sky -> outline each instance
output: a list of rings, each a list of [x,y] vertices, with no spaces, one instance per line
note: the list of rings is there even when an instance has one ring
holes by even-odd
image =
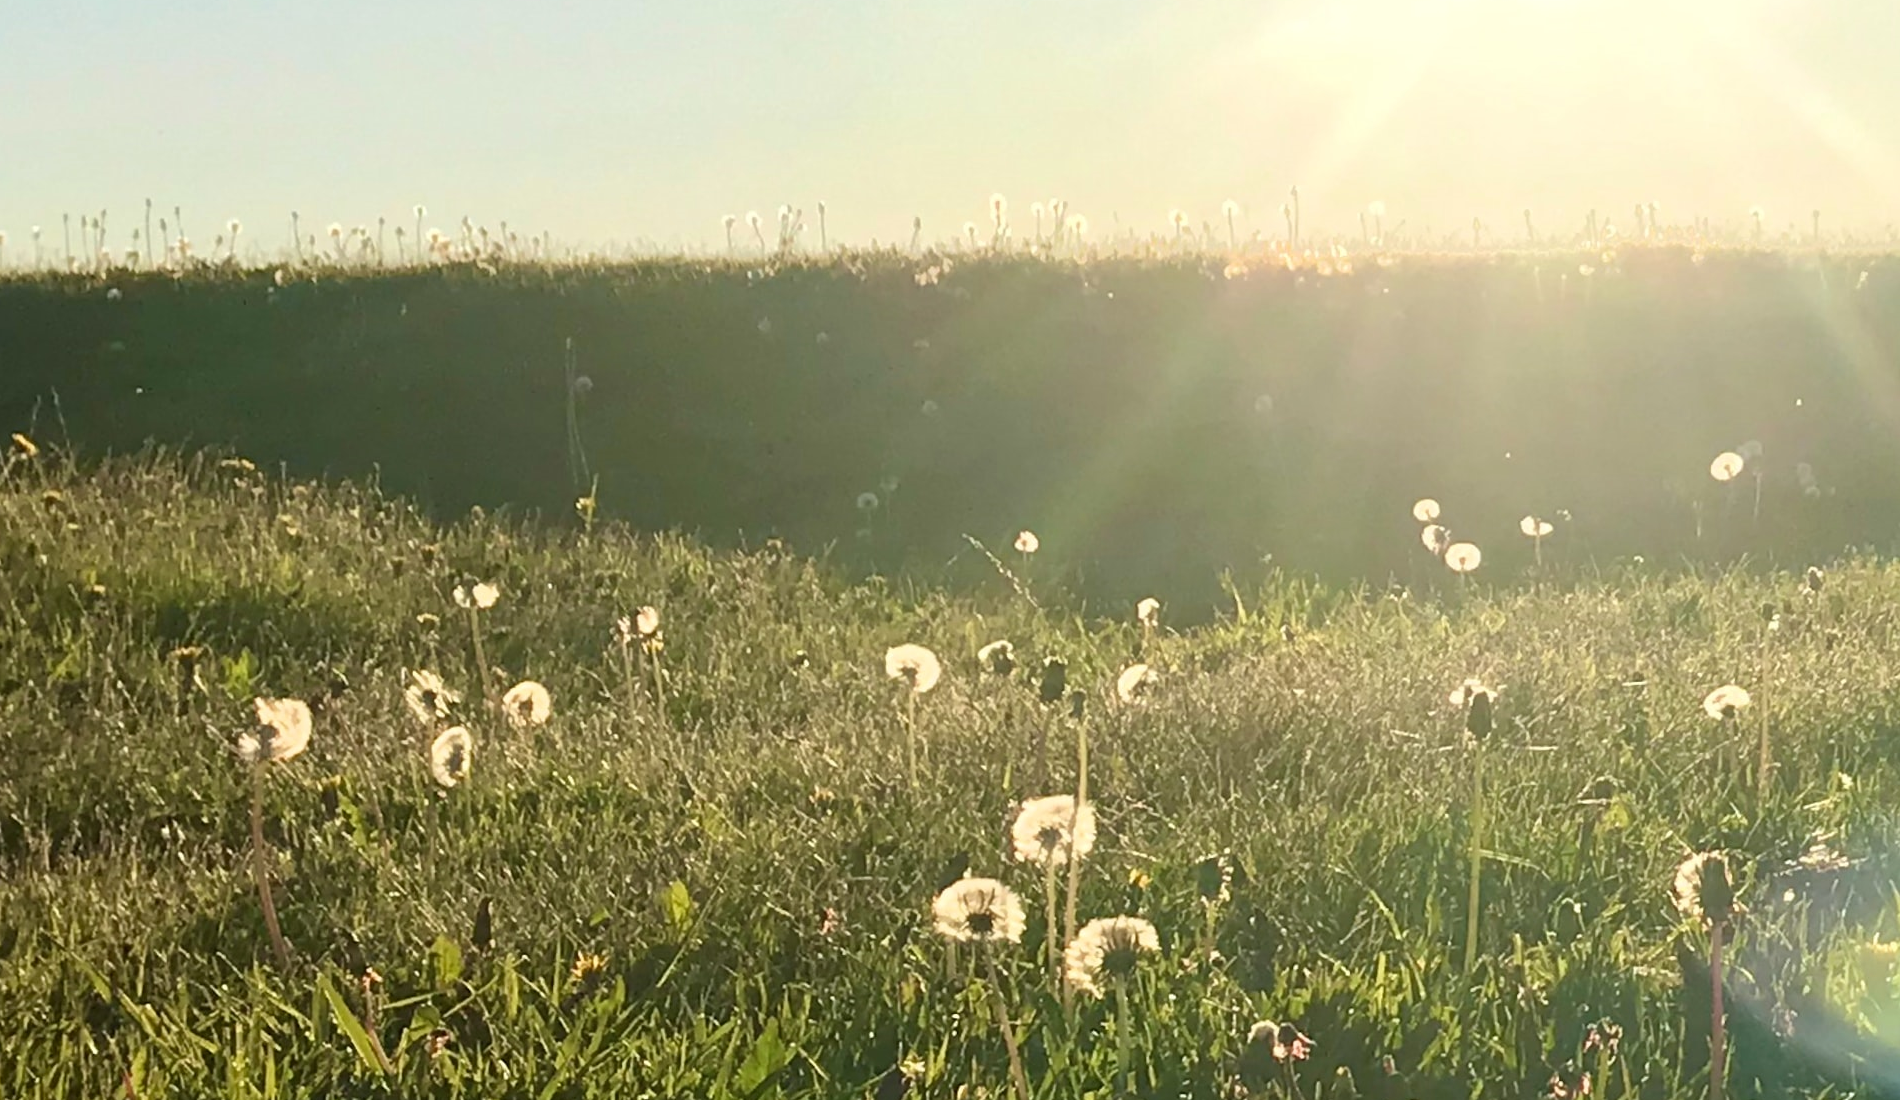
[[[1241,204],[1242,228],[1278,232],[1288,188],[1298,185],[1307,227],[1357,233],[1360,212],[1379,200],[1391,225],[1462,232],[1475,216],[1507,239],[1530,208],[1541,229],[1580,224],[1592,207],[1626,220],[1635,203],[1659,202],[1664,217],[1742,223],[1760,206],[1772,227],[1801,224],[1818,208],[1830,226],[1880,227],[1900,218],[1900,67],[1889,63],[1900,20],[1891,0],[814,0],[546,0],[533,4],[487,0],[0,0],[0,228],[17,263],[36,224],[56,243],[62,214],[106,210],[109,243],[124,249],[149,197],[162,213],[176,206],[200,250],[233,217],[255,250],[287,247],[291,210],[318,233],[326,225],[412,224],[416,203],[446,232],[463,218],[586,248],[694,249],[723,246],[722,215],[826,204],[830,241],[908,240],[913,215],[938,239],[986,217],[991,193],[1007,196],[1016,234],[1030,233],[1030,201],[1065,198],[1096,234],[1164,231],[1171,209],[1214,221],[1226,199]]]

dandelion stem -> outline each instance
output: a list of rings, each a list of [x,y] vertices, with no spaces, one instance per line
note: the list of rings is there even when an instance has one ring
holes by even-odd
[[[1726,922],[1718,920],[1712,924],[1710,955],[1712,1010],[1710,1047],[1711,1051],[1710,1072],[1710,1100],[1722,1100],[1726,1073],[1724,993],[1723,984],[1723,942]]]
[[[632,645],[623,642],[621,647],[623,660],[623,674],[627,703],[629,725],[633,723],[638,707],[635,673],[635,659]]]
[[[1773,772],[1772,745],[1767,707],[1767,695],[1769,683],[1769,631],[1764,627],[1761,649],[1761,665],[1759,682],[1753,702],[1759,713],[1759,752],[1757,785],[1758,813],[1765,813],[1770,795]]]
[[[1128,1001],[1126,976],[1117,975],[1114,980],[1117,1013],[1116,1028],[1118,1044],[1118,1066],[1122,1080],[1123,1096],[1134,1096],[1133,1038],[1132,1033],[1133,1016]]]
[[[1481,745],[1474,755],[1472,771],[1472,783],[1469,831],[1469,870],[1464,965],[1466,974],[1471,973],[1477,958],[1481,893],[1481,867],[1484,820],[1483,765],[1483,753]]]
[[[991,988],[991,998],[998,1024],[1003,1036],[1009,1061],[1012,1081],[1018,1100],[1030,1100],[1030,1090],[1014,1030],[1002,993],[1001,977],[992,955],[986,949],[983,953]]]
[[[1044,862],[1046,925],[1046,950],[1053,991],[1061,996],[1061,945],[1058,939],[1056,866],[1052,858]],[[1068,845],[1068,862],[1075,862],[1072,838]],[[1074,834],[1071,826],[1071,839]]]
[[[1080,860],[1072,858],[1068,861],[1067,890],[1065,904],[1064,944],[1073,941],[1076,932],[1080,869]],[[1077,748],[1078,770],[1075,812],[1079,816],[1087,804],[1088,792],[1088,743],[1086,725],[1078,720],[1077,725]]]
[[[253,786],[250,817],[253,855],[252,866],[265,922],[280,969],[287,974],[291,969],[291,959],[288,945],[282,933],[270,883],[270,854],[263,830],[263,804],[264,778],[266,763],[261,761],[253,767]]]
[[[917,692],[913,689],[906,692],[905,722],[907,773],[909,785],[913,792],[917,789],[917,743],[916,726]]]
[[[655,707],[663,730],[670,730],[667,714],[664,686],[664,676],[660,654],[656,649],[651,655],[651,659],[648,665],[652,677]]]
[[[491,694],[485,651],[479,623],[480,613],[471,599],[469,614],[477,677],[480,685],[485,706],[492,710],[495,704]]]

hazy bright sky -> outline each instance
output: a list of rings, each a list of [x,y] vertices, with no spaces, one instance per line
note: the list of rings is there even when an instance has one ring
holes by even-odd
[[[177,203],[202,252],[225,219],[241,218],[254,245],[285,245],[292,208],[311,226],[409,222],[418,201],[445,232],[463,215],[581,245],[703,246],[721,240],[720,215],[827,201],[834,240],[907,239],[913,213],[934,237],[984,215],[992,191],[1010,197],[1018,233],[1027,232],[1030,200],[1064,197],[1103,235],[1121,223],[1160,231],[1171,207],[1211,220],[1227,197],[1240,201],[1257,226],[1276,230],[1288,186],[1300,185],[1310,226],[1356,230],[1359,210],[1379,198],[1396,221],[1453,229],[1477,214],[1509,235],[1530,206],[1544,228],[1579,223],[1592,205],[1625,222],[1636,201],[1659,200],[1666,216],[1742,221],[1755,204],[1779,227],[1821,208],[1834,224],[1882,225],[1900,214],[1900,15],[1893,0],[809,0],[542,0],[0,0],[0,224],[17,259],[36,223],[57,243],[61,213],[107,209],[112,247],[122,249],[148,195],[165,211]]]

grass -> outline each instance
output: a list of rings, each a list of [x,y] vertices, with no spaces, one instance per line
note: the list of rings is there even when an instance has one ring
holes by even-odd
[[[1482,573],[1440,596],[1315,588],[1272,573],[1236,588],[1246,610],[1182,632],[1089,613],[1041,581],[1034,608],[1001,579],[948,591],[881,577],[855,583],[778,545],[715,553],[678,537],[561,529],[476,513],[446,528],[364,484],[287,482],[232,459],[156,452],[80,467],[50,448],[0,481],[0,1095],[19,1096],[897,1097],[1005,1096],[1015,1087],[994,1004],[1005,1005],[1033,1097],[1116,1096],[1123,1063],[1142,1097],[1536,1095],[1556,1073],[1594,1072],[1596,1096],[1663,1097],[1708,1092],[1709,945],[1669,902],[1674,869],[1692,851],[1728,851],[1746,909],[1726,957],[1731,1096],[1882,1094],[1893,1088],[1900,776],[1900,568],[1874,559],[1831,562],[1818,594],[1797,574],[1628,568],[1533,588],[1493,587]],[[1009,822],[1020,799],[1076,790],[1073,742],[1085,731],[1100,834],[1080,873],[1080,917],[1141,916],[1160,934],[1117,1002],[1081,997],[1069,1013],[1048,985],[1041,869],[1009,862]],[[250,774],[231,750],[257,695],[306,698],[317,715],[308,752],[266,770],[263,818],[290,967],[276,964],[251,874]],[[1024,940],[984,959],[933,937],[929,903],[964,871],[1003,879],[1026,900]],[[461,692],[476,748],[468,781],[444,792],[428,776],[431,739],[403,705],[404,670],[434,668]],[[1470,676],[1498,689],[1486,770],[1479,957],[1465,960],[1471,749],[1448,693]],[[496,686],[534,677],[554,692],[553,721],[518,731],[487,710],[453,589],[474,580],[501,587],[480,628]],[[886,648],[925,643],[944,659],[944,681],[916,700],[920,782],[907,783],[903,686],[885,677]],[[663,616],[665,694],[630,687],[616,619],[649,604]],[[1258,1073],[1245,1039],[1259,1020],[1290,1022],[1315,1042],[1310,1059]],[[1714,686],[1774,684],[1739,722],[1711,721],[1700,704]],[[1047,656],[1086,697],[1079,721],[1037,701]],[[1117,702],[1115,676],[1137,658],[1158,670],[1144,703]],[[1015,643],[1013,675],[981,675],[976,649],[999,637]],[[1770,783],[1752,774],[1761,720],[1774,741]],[[1034,786],[1040,737],[1058,731],[1047,783]],[[1613,1054],[1585,1039],[1598,1022],[1622,1029]],[[1797,863],[1818,838],[1846,859]],[[203,650],[189,678],[172,654]]]

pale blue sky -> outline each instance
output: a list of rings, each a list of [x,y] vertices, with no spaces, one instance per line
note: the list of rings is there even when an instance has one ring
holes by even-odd
[[[913,212],[934,236],[981,217],[993,190],[1011,197],[1020,232],[1032,198],[1066,197],[1103,235],[1114,220],[1160,231],[1170,207],[1211,219],[1230,196],[1271,229],[1288,185],[1300,184],[1312,225],[1356,231],[1358,211],[1380,198],[1397,220],[1455,228],[1479,214],[1509,236],[1529,205],[1548,227],[1597,206],[1624,220],[1637,200],[1740,222],[1756,204],[1779,226],[1814,208],[1870,227],[1900,216],[1900,17],[1890,0],[822,0],[582,0],[512,3],[433,0],[0,0],[0,224],[15,260],[36,222],[56,241],[61,213],[107,209],[113,247],[122,249],[148,195],[164,210],[178,204],[200,248],[233,216],[256,245],[283,246],[292,208],[311,226],[408,222],[417,201],[445,231],[463,215],[587,246],[644,240],[666,248],[717,243],[720,215],[828,201],[833,237],[907,239]]]

